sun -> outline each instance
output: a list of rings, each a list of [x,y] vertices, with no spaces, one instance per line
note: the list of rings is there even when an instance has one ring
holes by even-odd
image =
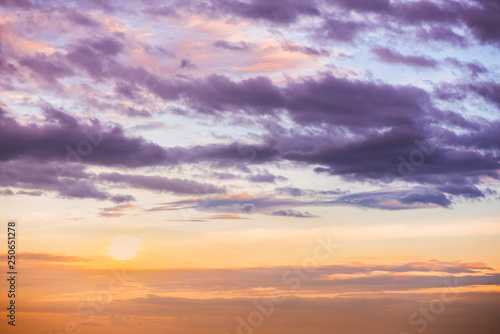
[[[135,257],[140,250],[142,250],[142,242],[140,238],[127,236],[118,235],[112,239],[112,243],[106,248],[108,251],[108,255],[109,255],[117,260],[129,260]]]

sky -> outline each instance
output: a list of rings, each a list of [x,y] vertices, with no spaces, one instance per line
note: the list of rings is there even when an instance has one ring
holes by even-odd
[[[499,334],[500,290],[500,3],[496,0],[118,0],[114,1],[0,0],[0,202],[2,277],[0,297],[1,333],[221,333],[261,333],[486,334]],[[16,221],[17,266],[16,327],[7,324],[7,224]]]

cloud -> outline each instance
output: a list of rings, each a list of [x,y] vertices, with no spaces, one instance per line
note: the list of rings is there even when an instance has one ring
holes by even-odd
[[[206,219],[231,219],[229,220],[238,219],[249,219],[241,216],[237,214],[216,214],[218,215],[213,215],[203,218]]]
[[[456,185],[448,184],[450,185],[446,185],[438,187],[437,189],[445,193],[446,193],[458,196],[462,196],[468,198],[478,198],[485,197],[485,196],[482,191],[477,188],[477,187],[469,185]]]
[[[259,293],[260,288],[264,296],[271,291],[281,291],[284,295],[339,294],[370,292],[374,294],[395,291],[401,293],[424,289],[447,289],[451,284],[454,288],[478,286],[491,286],[500,284],[500,275],[492,272],[492,268],[481,262],[448,262],[434,261],[415,262],[399,264],[379,264],[353,263],[340,265],[320,266],[307,273],[307,279],[302,279],[299,291],[294,289],[294,282],[291,278],[298,277],[299,273],[306,274],[305,270],[300,267],[275,266],[269,267],[219,268],[188,268],[145,270],[137,269],[127,273],[134,279],[130,283],[140,283],[141,287],[147,291],[161,291],[171,294],[190,291],[198,294],[209,293],[221,293],[229,291],[240,296],[254,296]],[[106,271],[89,270],[81,273],[83,279],[87,276],[100,276],[105,277]]]
[[[96,50],[104,55],[109,56],[114,56],[121,52],[123,49],[123,45],[117,39],[111,38],[100,38],[102,39],[94,40],[87,40],[81,43],[83,44],[87,44],[91,46],[94,50]]]
[[[3,196],[13,196],[14,194],[14,192],[12,190],[8,189],[0,189],[0,195]]]
[[[73,70],[64,63],[64,61],[60,55],[51,55],[50,59],[46,54],[38,53],[32,56],[27,56],[20,59],[19,64],[20,64],[29,68],[40,78],[49,82],[54,83],[57,79],[66,77],[74,75]]]
[[[242,41],[236,43],[232,43],[224,40],[218,40],[213,42],[213,46],[217,48],[228,49],[226,50],[237,51],[243,51],[248,50],[251,46],[249,43]]]
[[[275,183],[277,179],[279,179],[283,177],[278,177],[270,173],[266,170],[262,173],[254,175],[249,176],[248,179],[249,181],[257,183]]]
[[[285,0],[281,1],[273,0],[269,1],[265,0],[252,0],[248,2],[244,2],[236,0],[225,0],[220,2],[222,10],[237,16],[255,20],[263,20],[278,24],[289,24],[295,22],[301,16],[318,16],[320,13],[313,3],[300,1],[301,0]]]
[[[113,207],[103,208],[101,210],[98,214],[100,216],[108,218],[119,218],[127,214],[128,211],[138,209],[139,207],[135,205],[129,204],[120,204]]]
[[[184,200],[163,203],[159,206],[150,210],[150,211],[163,210],[174,210],[182,208],[193,208],[198,210],[219,211],[233,213],[250,213],[271,210],[274,208],[290,205],[303,205],[301,202],[293,199],[270,197],[255,197],[245,194],[231,194],[223,196],[215,196],[200,198],[195,198]]]
[[[15,193],[21,195],[27,195],[38,196],[42,195],[42,191],[47,192],[55,192],[60,198],[75,199],[84,199],[88,198],[98,200],[109,200],[118,203],[134,201],[134,197],[130,195],[112,194],[101,189],[91,181],[91,176],[85,172],[84,167],[80,165],[72,165],[65,170],[64,176],[58,176],[59,165],[52,163],[40,163],[24,159],[0,163],[1,168],[0,179],[0,186],[26,189]]]
[[[397,8],[396,13],[398,18],[409,24],[420,24],[424,22],[452,23],[458,20],[459,14],[457,10],[460,6],[459,4],[453,1],[445,5],[441,5],[430,1],[422,0],[424,1],[406,2],[401,2]]]
[[[290,209],[286,209],[288,210],[281,210],[270,213],[274,216],[294,217],[297,218],[312,218],[316,217],[308,212],[302,213],[302,212]]]
[[[390,6],[391,2],[388,0],[327,0],[328,3],[343,7],[344,8],[354,10],[361,12],[382,12],[387,10]]]
[[[93,260],[80,257],[76,256],[71,256],[59,255],[47,253],[38,253],[26,252],[22,252],[18,254],[21,261],[34,261],[49,262],[68,263],[89,262]]]
[[[465,145],[475,145],[473,141],[469,141],[466,134],[462,139],[464,146],[453,148],[444,148],[441,141],[445,138],[446,130],[435,129],[426,136],[420,131],[409,128],[397,128],[382,134],[376,134],[360,141],[343,145],[329,144],[324,144],[309,152],[290,152],[283,155],[286,159],[306,162],[310,164],[321,164],[329,167],[315,168],[319,172],[326,172],[333,175],[339,175],[349,180],[378,180],[382,182],[391,182],[398,179],[406,182],[431,185],[436,184],[442,185],[456,183],[458,179],[465,183],[476,183],[479,174],[499,179],[498,169],[499,165],[494,153],[480,153],[471,148],[465,149]],[[485,144],[494,145],[488,136],[481,138]],[[460,135],[454,141],[460,141]]]
[[[463,20],[481,42],[499,45],[500,39],[500,4],[493,0],[475,0],[473,5],[461,7],[461,15]]]
[[[343,191],[339,189],[331,190],[324,190],[304,189],[292,187],[281,187],[276,189],[277,193],[281,195],[286,195],[296,197],[306,196],[309,197],[316,197],[322,195],[326,196],[333,195],[344,195],[348,193],[347,191]]]
[[[438,191],[419,189],[410,189],[408,190],[389,190],[369,192],[349,194],[350,195],[344,195],[330,202],[331,204],[342,205],[350,205],[359,207],[372,208],[391,210],[412,209],[421,208],[427,208],[439,206],[444,207],[449,207],[452,203],[450,199],[448,199],[446,195]]]
[[[448,63],[460,69],[468,71],[473,78],[478,77],[478,75],[482,74],[487,72],[487,71],[486,67],[482,64],[476,61],[477,62],[464,62],[452,57],[448,57],[444,60]]]
[[[439,64],[436,60],[423,56],[406,56],[399,53],[395,51],[385,47],[376,47],[371,50],[378,56],[381,61],[389,63],[401,64],[409,66],[425,68],[434,68]]]
[[[353,42],[360,32],[368,28],[365,23],[332,18],[324,21],[323,25],[317,29],[315,33],[318,38],[326,39],[341,42]]]
[[[128,175],[116,173],[102,173],[97,176],[98,180],[114,183],[124,184],[134,188],[165,192],[169,192],[177,194],[198,194],[196,195],[211,194],[224,193],[225,190],[214,185],[206,183],[199,183],[195,181],[182,179],[169,178],[157,176],[133,175]]]
[[[2,153],[0,161],[6,161],[14,159],[29,158],[44,160],[60,161],[64,166],[63,162],[70,163],[83,161],[87,163],[106,165],[120,164],[126,166],[135,167],[156,164],[167,164],[175,162],[168,158],[166,150],[156,144],[150,143],[141,138],[133,137],[127,137],[122,129],[117,126],[103,126],[96,120],[90,125],[80,123],[76,118],[62,111],[47,106],[43,108],[47,120],[39,124],[20,124],[14,119],[0,113],[0,149]]]
[[[71,11],[66,14],[66,16],[70,21],[79,25],[91,27],[96,27],[100,26],[99,22],[96,21],[86,13],[75,11]]]
[[[390,183],[397,179],[410,183],[429,186],[427,190],[409,191],[406,197],[396,194],[391,195],[402,205],[412,207],[416,203],[449,207],[453,200],[442,193],[469,198],[481,198],[482,189],[475,187],[481,175],[498,179],[499,163],[491,150],[498,149],[495,133],[499,127],[497,121],[476,131],[478,125],[455,114],[442,114],[425,104],[429,98],[428,94],[413,88],[369,84],[326,76],[318,81],[312,80],[290,84],[283,89],[276,87],[278,100],[289,108],[290,114],[298,124],[315,124],[320,121],[364,129],[355,136],[331,144],[332,138],[300,136],[306,145],[297,146],[297,138],[285,134],[264,140],[264,144],[249,145],[235,142],[227,144],[210,144],[203,146],[164,148],[139,137],[128,137],[119,126],[103,126],[95,120],[88,124],[49,106],[44,107],[46,121],[40,124],[21,125],[4,112],[0,115],[2,132],[0,146],[4,145],[2,157],[6,167],[13,166],[19,161],[52,161],[42,164],[45,177],[53,180],[50,184],[42,180],[24,179],[17,169],[8,168],[10,179],[2,186],[38,190],[56,191],[64,198],[92,198],[120,202],[134,200],[131,195],[112,195],[96,187],[97,183],[127,184],[135,188],[184,194],[215,194],[224,192],[224,187],[194,181],[147,176],[105,173],[98,177],[89,177],[80,166],[72,173],[71,169],[79,165],[92,165],[132,167],[206,162],[218,167],[233,167],[268,162],[288,160],[318,166],[315,171],[340,176],[348,180]],[[459,135],[439,127],[428,128],[420,123],[430,115],[446,122],[454,122],[469,130]],[[249,182],[275,182],[277,177],[268,172],[249,176]],[[330,94],[319,104],[313,101],[325,88],[338,91],[337,95]],[[365,126],[382,127],[391,124],[399,124],[386,132],[372,132]],[[468,186],[461,192],[450,187],[458,178]],[[377,108],[377,120],[368,122],[372,107]],[[55,180],[57,175],[67,178]],[[357,103],[356,107],[346,101]],[[481,153],[475,149],[488,150]]]
[[[191,62],[191,60],[185,58],[181,60],[180,67],[182,68],[191,69],[196,68],[196,65]]]
[[[275,111],[286,109],[296,123],[317,123],[324,122],[351,127],[362,127],[393,126],[397,124],[402,126],[414,124],[425,116],[430,116],[434,111],[430,104],[430,97],[424,90],[409,86],[394,86],[335,77],[327,73],[318,79],[304,79],[288,83],[283,87],[275,85],[268,77],[257,77],[236,82],[222,75],[213,75],[190,82],[182,82],[165,80],[152,88],[152,92],[165,100],[176,101],[182,93],[187,103],[198,112],[205,114],[216,115],[243,109],[250,115],[260,116],[273,115]],[[376,112],[378,117],[374,119],[368,116]]]
[[[237,214],[231,213],[226,213],[224,214],[217,214],[204,217],[189,219],[164,219],[164,221],[186,222],[206,222],[210,220],[235,220],[248,219],[250,218],[243,217]],[[162,211],[161,208],[158,210],[147,210],[150,211]]]
[[[20,191],[16,192],[16,195],[21,195],[38,196],[36,197],[41,196],[46,194],[41,191],[37,190],[35,191]]]
[[[0,2],[0,6],[11,7],[17,7],[25,9],[28,9],[32,7],[33,5],[31,1],[29,0],[21,0],[17,1],[7,0],[1,0]]]
[[[425,27],[421,27],[416,31],[416,36],[419,40],[423,42],[434,41],[447,43],[458,46],[464,47],[467,45],[467,41],[466,37],[456,32],[452,29],[446,26],[440,25],[435,26]]]
[[[329,52],[327,50],[323,49],[318,49],[311,47],[290,43],[286,43],[282,45],[283,50],[291,52],[295,52],[302,53],[307,55],[316,56],[329,56]]]

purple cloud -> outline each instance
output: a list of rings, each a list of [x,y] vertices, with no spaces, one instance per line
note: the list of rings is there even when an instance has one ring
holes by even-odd
[[[302,213],[302,212],[291,209],[287,209],[285,210],[281,210],[272,212],[271,214],[274,216],[292,217],[297,218],[312,218],[316,217],[308,212],[306,212]]]
[[[390,0],[325,0],[329,3],[341,6],[341,7],[362,12],[380,12],[385,11],[389,8],[390,4]]]
[[[326,19],[321,27],[317,29],[315,33],[318,38],[326,39],[341,42],[353,42],[357,35],[368,27],[364,22],[346,21],[342,19],[336,19],[332,18],[330,19]]]
[[[323,49],[318,49],[311,47],[300,45],[290,43],[286,43],[282,45],[283,50],[293,52],[302,53],[307,55],[316,56],[329,56],[329,52],[327,50]]]
[[[44,80],[55,83],[56,79],[74,75],[73,70],[64,63],[64,61],[60,55],[53,55],[49,58],[46,54],[38,53],[33,56],[23,57],[18,63],[29,68],[38,76]]]
[[[221,9],[234,15],[255,20],[263,20],[278,24],[289,24],[294,22],[301,16],[316,16],[320,15],[319,9],[315,6],[313,1],[287,0],[252,0],[248,2],[244,2],[236,0],[224,0],[219,2]]]
[[[73,11],[66,14],[66,17],[74,23],[78,24],[79,25],[91,27],[98,27],[100,24],[85,13],[81,12]]]
[[[45,105],[44,110],[47,121],[39,125],[35,124],[21,125],[12,118],[8,117],[5,113],[0,114],[0,161],[7,161],[12,159],[29,158],[58,161],[67,163],[84,161],[87,163],[108,165],[119,164],[132,167],[173,163],[174,161],[169,158],[165,149],[155,144],[146,142],[143,138],[127,137],[121,128],[116,126],[104,127],[95,120],[92,126],[79,123],[77,119],[61,111]]]
[[[493,43],[499,46],[500,38],[500,4],[494,0],[475,0],[475,5],[465,7],[462,7],[461,17],[479,40],[485,43]]]
[[[28,160],[17,160],[13,161],[0,163],[1,170],[0,177],[0,186],[22,189],[26,189],[18,192],[15,194],[37,196],[42,195],[42,191],[47,192],[54,192],[59,198],[76,199],[93,199],[101,201],[108,200],[117,203],[135,201],[134,197],[130,195],[112,194],[107,191],[102,189],[91,180],[91,175],[85,172],[82,166],[73,166],[65,172],[64,177],[58,176],[55,172],[57,165],[53,164],[39,163]]]
[[[0,189],[0,195],[3,196],[13,196],[14,194],[14,192],[12,190],[8,189]]]
[[[32,7],[33,5],[31,1],[29,0],[0,0],[0,6],[11,7],[17,7],[25,9],[28,9]]]
[[[127,175],[116,173],[104,173],[97,176],[98,180],[102,181],[127,185],[134,188],[165,192],[169,192],[182,195],[189,194],[205,195],[206,194],[217,194],[224,193],[225,190],[212,184],[200,183],[190,180],[170,178],[156,176],[134,175]]]
[[[458,20],[459,15],[456,9],[461,7],[459,3],[452,1],[443,6],[430,1],[422,0],[421,1],[409,2],[401,2],[397,9],[397,14],[398,18],[403,20],[407,23],[414,24],[418,24],[424,22],[428,22],[451,23]]]
[[[243,51],[247,50],[251,47],[249,43],[242,41],[241,41],[237,43],[231,43],[227,41],[223,40],[218,40],[214,42],[213,41],[213,46],[217,48],[228,49],[226,50],[237,51]]]
[[[385,47],[376,47],[371,50],[378,56],[381,61],[388,63],[402,64],[409,66],[425,68],[434,68],[439,64],[436,60],[423,56],[406,56],[399,53],[395,51]]]

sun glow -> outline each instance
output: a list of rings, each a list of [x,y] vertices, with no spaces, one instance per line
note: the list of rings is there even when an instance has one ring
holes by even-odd
[[[108,255],[109,255],[117,260],[129,260],[135,257],[140,250],[142,250],[142,242],[140,238],[134,237],[119,235],[112,239],[112,243],[107,247]]]

